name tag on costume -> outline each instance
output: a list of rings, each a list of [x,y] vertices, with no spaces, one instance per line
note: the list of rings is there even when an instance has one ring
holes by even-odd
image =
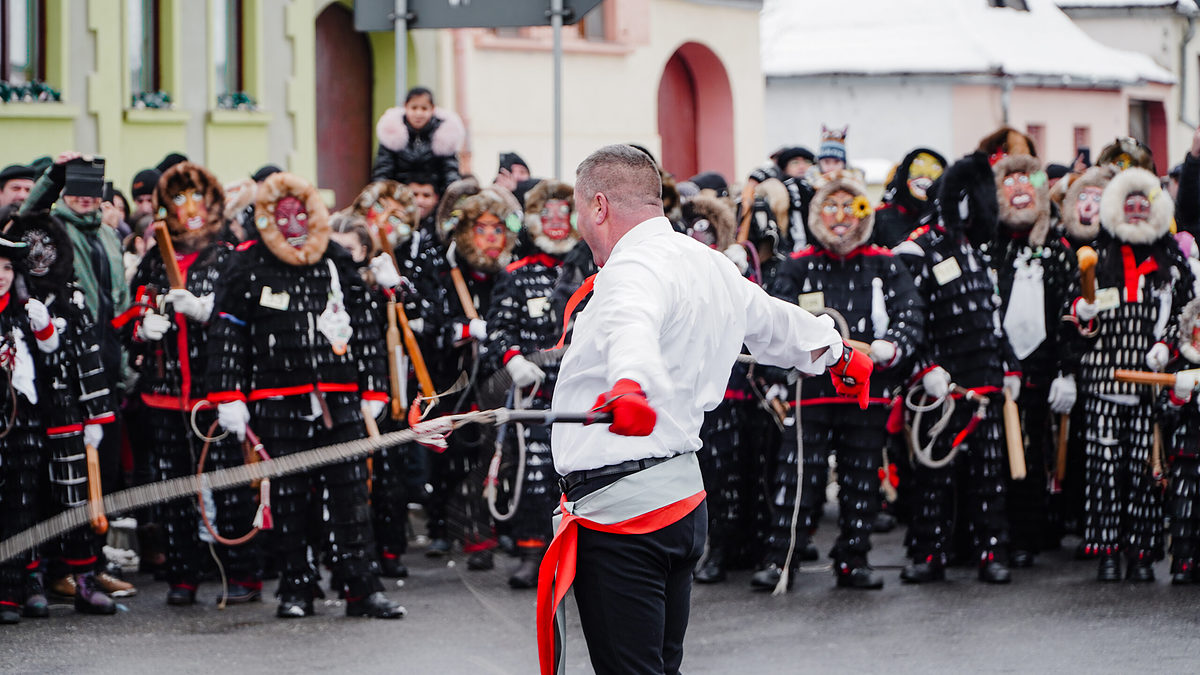
[[[546,314],[550,308],[549,298],[545,297],[535,297],[527,300],[527,312],[531,318],[540,318]]]
[[[823,292],[819,291],[801,294],[798,299],[798,303],[801,308],[811,313],[816,313],[824,310],[825,306]]]
[[[1098,289],[1095,294],[1095,303],[1098,311],[1102,312],[1112,310],[1120,306],[1121,298],[1120,289],[1111,286],[1110,288]]]
[[[962,274],[960,266],[955,258],[950,258],[934,265],[932,269],[935,279],[939,285],[944,285],[961,277]]]
[[[281,291],[277,293],[273,292],[269,286],[264,286],[262,290],[259,302],[261,306],[272,309],[279,310],[286,310],[290,302],[290,295],[285,291]]]

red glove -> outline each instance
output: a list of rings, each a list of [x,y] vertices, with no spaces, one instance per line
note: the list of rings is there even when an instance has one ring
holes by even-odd
[[[628,436],[647,436],[653,431],[657,416],[654,410],[649,404],[640,384],[630,379],[620,379],[611,390],[599,396],[593,408],[593,412],[607,412],[612,414],[613,421],[609,428],[612,433]]]
[[[847,344],[843,343],[843,352],[836,362],[828,368],[835,388],[840,395],[857,397],[860,408],[865,410],[868,406],[869,392],[869,380],[873,367],[873,362],[868,355],[858,352]]]

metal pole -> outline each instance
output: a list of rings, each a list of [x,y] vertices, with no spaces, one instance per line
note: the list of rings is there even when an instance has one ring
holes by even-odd
[[[406,93],[408,88],[406,79],[407,75],[407,0],[394,0],[395,63],[395,106],[403,106]]]
[[[561,180],[562,176],[562,111],[561,107],[562,89],[562,56],[563,0],[551,0],[551,23],[553,30],[553,130],[554,178]]]

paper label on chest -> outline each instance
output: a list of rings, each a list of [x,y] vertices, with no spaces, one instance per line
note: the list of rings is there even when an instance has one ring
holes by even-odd
[[[290,301],[290,294],[284,290],[276,293],[268,286],[264,286],[262,290],[259,302],[261,306],[272,309],[284,311],[288,308]]]
[[[798,303],[801,308],[811,313],[816,313],[824,310],[825,306],[823,291],[814,292],[801,294],[798,299]]]
[[[1121,303],[1121,298],[1120,289],[1115,287],[1098,289],[1095,294],[1096,309],[1100,312],[1110,311],[1119,307]]]
[[[945,285],[961,277],[962,273],[958,261],[954,258],[949,258],[939,263],[935,264],[932,269],[935,279],[939,285]]]

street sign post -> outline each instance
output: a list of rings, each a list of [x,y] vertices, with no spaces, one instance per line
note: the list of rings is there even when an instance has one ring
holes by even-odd
[[[396,91],[396,106],[402,105],[407,88],[407,30],[417,28],[516,27],[550,25],[553,29],[554,165],[554,177],[561,179],[561,131],[562,26],[576,23],[603,0],[354,0],[354,28],[360,32],[395,31]]]

